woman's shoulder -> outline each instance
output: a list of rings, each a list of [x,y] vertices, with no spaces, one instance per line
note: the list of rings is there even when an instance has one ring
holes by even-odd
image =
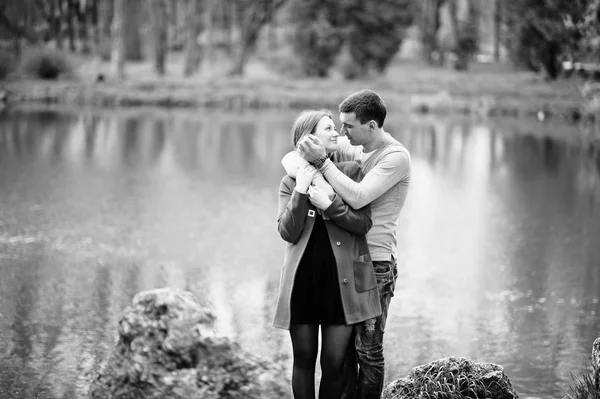
[[[295,179],[286,174],[286,175],[283,176],[280,183],[280,186],[285,186],[283,185],[290,187],[294,187],[296,183]]]

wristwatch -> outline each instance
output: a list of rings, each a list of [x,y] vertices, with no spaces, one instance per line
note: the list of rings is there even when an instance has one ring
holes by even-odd
[[[319,170],[321,169],[328,158],[328,156],[326,155],[321,158],[319,158],[315,159],[312,163],[315,168]]]

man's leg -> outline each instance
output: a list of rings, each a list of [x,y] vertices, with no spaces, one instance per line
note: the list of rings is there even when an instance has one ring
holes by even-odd
[[[359,371],[356,395],[356,399],[379,399],[383,390],[384,374],[385,370],[383,350],[383,338],[389,305],[394,293],[395,284],[397,276],[396,261],[373,262],[379,291],[382,310],[382,315],[358,324],[355,328],[355,340],[356,354],[359,366]]]

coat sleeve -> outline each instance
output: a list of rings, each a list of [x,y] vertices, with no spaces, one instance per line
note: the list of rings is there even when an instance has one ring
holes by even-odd
[[[372,225],[371,211],[368,205],[360,209],[356,210],[344,203],[340,196],[336,194],[331,204],[324,212],[333,222],[341,228],[351,233],[356,234],[365,235],[370,229]]]
[[[302,194],[294,190],[295,182],[291,177],[285,176],[280,183],[278,205],[278,230],[283,240],[292,243],[296,243],[300,237],[304,228],[309,207],[308,194]]]

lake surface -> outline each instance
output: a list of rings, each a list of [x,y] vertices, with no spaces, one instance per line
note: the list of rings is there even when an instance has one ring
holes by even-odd
[[[295,111],[242,112],[138,110],[126,112],[29,108],[0,110],[0,397],[83,398],[96,367],[114,343],[119,315],[138,291],[165,286],[188,289],[217,314],[217,329],[253,353],[291,365],[291,347],[287,333],[271,326],[284,247],[276,229],[277,190],[283,171],[279,160],[290,148],[289,130]],[[502,364],[520,397],[561,398],[567,392],[572,376],[589,371],[592,341],[600,335],[600,161],[585,155],[576,145],[540,135],[553,124],[530,126],[459,119],[398,116],[387,120],[387,129],[412,152],[413,170],[411,189],[398,228],[399,277],[386,328],[387,382],[405,376],[412,367],[447,356],[464,356],[477,361]]]

